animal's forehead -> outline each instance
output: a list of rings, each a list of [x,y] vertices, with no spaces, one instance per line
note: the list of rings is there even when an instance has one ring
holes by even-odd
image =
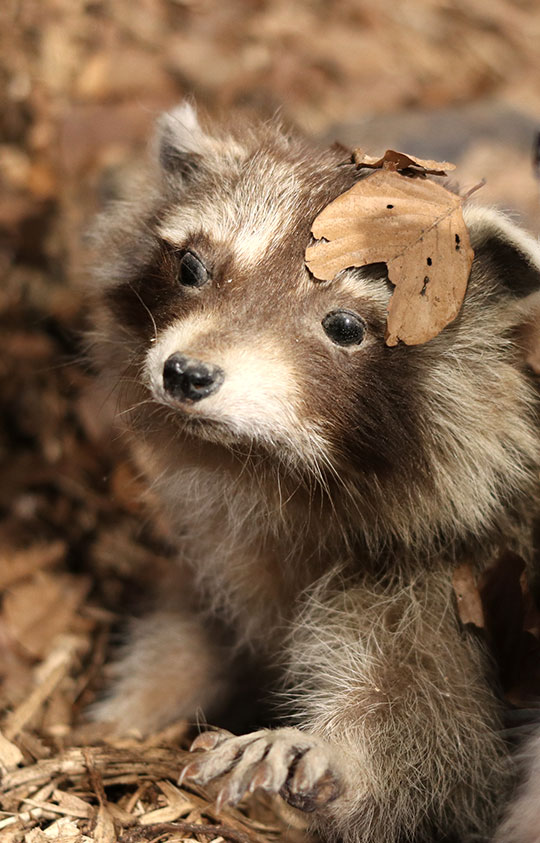
[[[174,244],[179,244],[193,232],[200,232],[217,242],[228,243],[238,262],[251,265],[270,249],[277,247],[300,229],[305,231],[306,246],[311,223],[323,206],[342,190],[343,177],[336,178],[335,168],[315,172],[313,168],[300,162],[281,161],[260,155],[249,158],[234,172],[226,173],[221,180],[218,173],[209,178],[206,191],[200,186],[195,194],[189,195],[184,202],[170,208],[160,225],[159,235]]]

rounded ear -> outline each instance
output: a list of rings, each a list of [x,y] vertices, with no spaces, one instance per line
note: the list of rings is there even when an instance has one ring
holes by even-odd
[[[167,176],[181,179],[188,178],[200,168],[208,140],[199,123],[196,110],[191,103],[185,101],[169,112],[162,114],[157,123],[156,139],[157,157],[161,168]]]
[[[491,209],[464,205],[464,217],[470,236],[475,255],[473,267],[473,272],[481,283],[489,284],[490,291],[516,299],[522,299],[540,290],[540,243],[520,228],[501,212]]]

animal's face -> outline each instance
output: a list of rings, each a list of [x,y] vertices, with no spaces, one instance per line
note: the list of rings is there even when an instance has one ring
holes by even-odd
[[[115,369],[128,368],[139,389],[127,394],[126,405],[140,403],[139,415],[152,419],[153,430],[174,428],[229,446],[239,441],[259,447],[291,466],[349,476],[378,486],[406,481],[432,487],[438,474],[457,484],[467,475],[473,484],[472,462],[504,461],[503,451],[516,453],[531,424],[514,418],[528,404],[531,394],[509,355],[509,332],[520,319],[511,285],[516,272],[530,292],[538,283],[538,269],[527,241],[511,242],[514,231],[506,224],[472,214],[471,233],[478,256],[462,314],[439,337],[422,347],[387,347],[384,342],[386,308],[392,289],[382,265],[343,272],[331,282],[315,281],[303,263],[312,221],[323,207],[358,180],[358,173],[337,152],[319,152],[268,127],[224,136],[203,134],[192,112],[184,107],[163,120],[160,141],[160,170],[147,197],[136,202],[108,237],[115,253],[103,298],[101,327],[110,337],[122,326],[126,340]],[[493,481],[493,471],[484,483],[486,490]]]
[[[290,240],[286,232],[265,251],[247,261],[235,253],[233,236],[225,243],[214,243],[211,237],[202,238],[188,229],[172,244],[160,245],[161,268],[157,273],[167,286],[167,312],[155,314],[157,334],[149,337],[150,344],[144,363],[144,379],[155,399],[176,410],[190,429],[206,435],[255,440],[304,460],[338,449],[345,432],[360,427],[362,416],[354,416],[361,384],[374,377],[384,324],[387,283],[345,278],[327,286],[312,281],[303,265],[302,239]]]
[[[340,166],[343,153],[314,152],[296,140],[263,131],[244,147],[210,141],[205,156],[188,172],[189,151],[179,163],[180,173],[169,176],[167,199],[148,225],[151,229],[144,258],[106,292],[109,306],[138,344],[137,362],[142,364],[141,379],[154,401],[176,411],[178,424],[198,435],[220,441],[256,441],[293,463],[349,463],[354,452],[367,472],[387,460],[394,446],[388,434],[380,435],[381,423],[393,429],[391,438],[399,442],[415,422],[405,357],[394,383],[390,383],[401,351],[389,351],[383,341],[389,286],[382,266],[367,274],[353,269],[329,283],[316,281],[305,268],[304,257],[312,220],[323,207],[358,178],[351,166]],[[393,409],[397,398],[403,423]]]

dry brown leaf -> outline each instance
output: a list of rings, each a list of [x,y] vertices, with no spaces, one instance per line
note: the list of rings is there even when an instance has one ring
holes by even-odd
[[[454,571],[452,582],[457,602],[458,615],[463,624],[473,624],[479,628],[484,628],[485,624],[483,606],[476,579],[470,565],[465,563],[458,566]]]
[[[311,227],[315,238],[324,240],[306,249],[306,263],[313,275],[320,280],[331,280],[342,270],[378,262],[387,263],[389,278],[396,288],[389,302],[386,345],[395,345],[400,340],[409,345],[421,344],[433,338],[458,315],[464,297],[473,257],[467,229],[463,221],[461,198],[432,181],[406,178],[390,170],[379,170],[356,184],[323,209]]]
[[[382,157],[378,158],[368,155],[360,148],[353,149],[353,161],[360,168],[380,169],[381,168],[392,170],[408,170],[410,169],[419,174],[446,175],[446,171],[455,169],[455,165],[449,162],[440,162],[432,160],[421,159],[404,153],[393,150],[387,150]]]

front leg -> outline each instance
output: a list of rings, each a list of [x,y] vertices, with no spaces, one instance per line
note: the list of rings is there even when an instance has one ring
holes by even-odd
[[[117,733],[121,734],[135,730],[145,736],[180,717],[195,721],[201,715],[216,714],[229,692],[232,658],[228,649],[214,642],[201,617],[184,609],[159,611],[137,620],[134,624],[119,659],[113,665],[114,681],[105,698],[96,704],[91,711],[93,719],[106,723]]]
[[[315,826],[326,835],[341,835],[345,840],[396,843],[402,839],[423,840],[451,834],[464,839],[474,834],[488,835],[494,828],[499,800],[506,787],[505,749],[496,732],[499,722],[497,704],[486,680],[487,660],[478,644],[458,627],[449,572],[441,571],[418,577],[414,583],[384,590],[374,585],[317,594],[306,603],[289,641],[289,683],[296,690],[295,713],[300,730],[281,729],[234,738],[201,735],[195,745],[209,750],[191,763],[185,774],[205,782],[228,773],[220,800],[234,803],[246,792],[259,787],[282,794],[291,804],[312,811]]]

